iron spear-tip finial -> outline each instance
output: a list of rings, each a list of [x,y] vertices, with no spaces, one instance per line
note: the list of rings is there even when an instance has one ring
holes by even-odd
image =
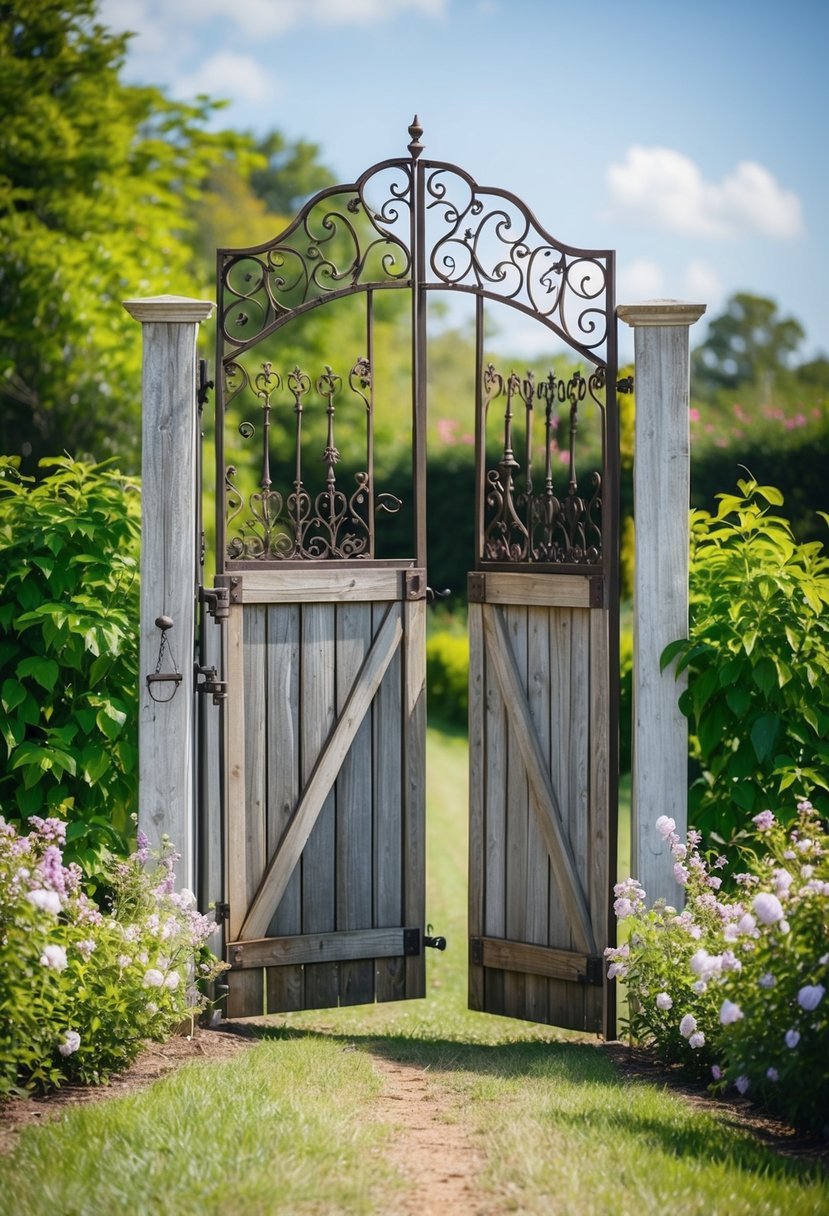
[[[408,131],[411,137],[411,141],[408,145],[408,149],[413,159],[416,160],[423,150],[424,145],[421,142],[421,137],[423,133],[423,128],[420,123],[417,113],[408,128]]]

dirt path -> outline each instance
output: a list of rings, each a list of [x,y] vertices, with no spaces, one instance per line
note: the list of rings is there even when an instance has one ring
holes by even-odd
[[[454,1101],[431,1080],[428,1070],[375,1056],[372,1065],[383,1081],[383,1089],[373,1105],[372,1119],[395,1128],[384,1151],[387,1159],[407,1180],[408,1185],[390,1216],[483,1216],[493,1210],[479,1189],[478,1178],[484,1166],[483,1154],[470,1138]]]

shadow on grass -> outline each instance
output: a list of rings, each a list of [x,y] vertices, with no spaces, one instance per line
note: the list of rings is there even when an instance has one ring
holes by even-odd
[[[757,1141],[747,1130],[716,1113],[689,1108],[680,1096],[667,1094],[663,1086],[650,1081],[624,1078],[596,1043],[529,1041],[502,1044],[465,1043],[450,1039],[352,1033],[256,1024],[238,1030],[264,1041],[294,1040],[340,1042],[343,1047],[419,1068],[437,1077],[442,1073],[509,1081],[523,1078],[549,1083],[549,1089],[539,1096],[533,1114],[540,1123],[583,1134],[588,1130],[597,1140],[622,1141],[626,1138],[638,1141],[637,1148],[658,1149],[670,1156],[723,1164],[749,1174],[804,1183],[826,1181],[826,1173],[815,1163],[783,1157]],[[499,1102],[497,1087],[485,1101]]]

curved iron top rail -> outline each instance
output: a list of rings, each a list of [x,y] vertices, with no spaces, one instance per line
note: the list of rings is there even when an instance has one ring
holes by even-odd
[[[505,304],[535,318],[591,363],[601,365],[608,359],[602,352],[612,335],[614,304],[614,251],[578,248],[555,239],[517,196],[506,190],[479,186],[469,174],[448,162],[420,160],[422,130],[416,117],[411,127],[410,158],[390,159],[371,166],[353,183],[328,187],[308,200],[291,224],[273,240],[247,248],[218,250],[219,322],[227,361],[234,358],[300,314],[332,300],[358,292],[396,288],[461,291]]]

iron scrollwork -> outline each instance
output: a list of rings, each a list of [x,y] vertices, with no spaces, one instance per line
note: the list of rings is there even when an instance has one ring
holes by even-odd
[[[351,395],[361,403],[365,416],[367,468],[354,474],[356,489],[348,495],[338,483],[337,468],[341,458],[336,441],[336,420],[344,382],[328,365],[314,381],[301,367],[294,367],[284,379],[290,401],[281,403],[284,410],[294,413],[294,476],[290,494],[284,495],[272,487],[270,463],[270,433],[274,394],[283,389],[283,380],[270,363],[264,363],[253,379],[236,360],[227,364],[226,401],[232,401],[246,388],[253,388],[261,412],[262,473],[258,490],[245,497],[238,485],[238,469],[230,464],[225,471],[226,516],[229,539],[227,550],[229,559],[267,561],[372,558],[374,554],[374,519],[378,512],[396,513],[402,502],[389,492],[376,495],[373,482],[373,436],[372,373],[368,360],[359,357],[347,375]],[[304,472],[303,420],[314,388],[316,400],[325,404],[326,436],[320,460],[324,466],[324,487],[315,495],[307,488]],[[257,425],[246,420],[237,427],[244,440],[256,437]]]
[[[600,366],[586,379],[578,370],[566,380],[551,372],[537,387],[530,372],[524,380],[513,373],[505,380],[490,363],[484,371],[484,409],[486,413],[494,400],[505,397],[503,451],[497,467],[487,470],[485,481],[486,513],[481,557],[484,562],[535,563],[596,566],[602,563],[602,481],[600,472],[590,474],[590,494],[580,493],[577,472],[577,441],[580,405],[589,397],[604,415],[603,395],[606,379],[605,367]],[[568,409],[567,488],[563,494],[556,493],[553,472],[553,456],[560,405]],[[533,483],[533,424],[535,400],[544,402],[544,482],[539,489]],[[516,402],[523,409],[525,442],[522,465],[514,454],[512,433]]]

